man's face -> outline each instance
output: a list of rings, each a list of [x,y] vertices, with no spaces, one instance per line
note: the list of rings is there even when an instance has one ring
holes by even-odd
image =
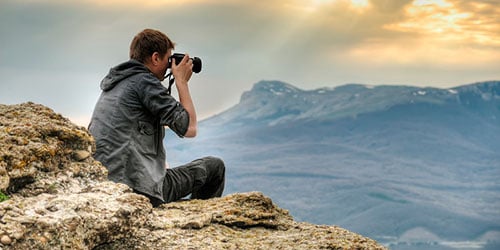
[[[159,67],[161,77],[165,76],[166,74],[166,72],[170,66],[169,63],[169,59],[171,55],[172,50],[168,50],[164,57],[160,60],[160,64]],[[160,79],[163,80],[163,78]]]

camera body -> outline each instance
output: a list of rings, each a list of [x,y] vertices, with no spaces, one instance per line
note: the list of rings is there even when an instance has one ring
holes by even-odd
[[[192,70],[194,73],[198,73],[201,71],[202,67],[202,63],[201,59],[197,57],[194,57],[189,59],[193,61],[193,66]],[[175,63],[178,64],[181,62],[185,55],[186,54],[178,53],[174,53],[169,59],[170,65],[172,62],[172,60],[175,60]]]

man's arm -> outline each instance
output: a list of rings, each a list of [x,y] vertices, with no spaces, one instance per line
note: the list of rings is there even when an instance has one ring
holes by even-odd
[[[184,137],[195,137],[197,133],[197,121],[195,108],[189,90],[188,82],[192,74],[192,69],[193,65],[190,59],[188,54],[186,54],[182,61],[176,66],[175,60],[172,60],[172,72],[174,76],[176,82],[176,86],[179,96],[179,101],[188,113],[189,115],[189,125]]]

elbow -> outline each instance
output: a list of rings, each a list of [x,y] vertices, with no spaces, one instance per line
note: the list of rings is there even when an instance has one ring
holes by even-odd
[[[186,132],[184,136],[184,137],[191,138],[196,137],[197,133],[197,129],[196,126],[190,126]]]

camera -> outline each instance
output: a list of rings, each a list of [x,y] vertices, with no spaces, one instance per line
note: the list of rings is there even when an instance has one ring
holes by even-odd
[[[202,67],[202,63],[201,59],[197,57],[192,57],[194,58],[190,58],[193,62],[193,66],[192,70],[194,73],[198,73],[201,71]],[[174,53],[169,59],[170,66],[172,64],[172,60],[175,60],[175,63],[178,64],[181,62],[185,55],[186,54],[178,53]]]

